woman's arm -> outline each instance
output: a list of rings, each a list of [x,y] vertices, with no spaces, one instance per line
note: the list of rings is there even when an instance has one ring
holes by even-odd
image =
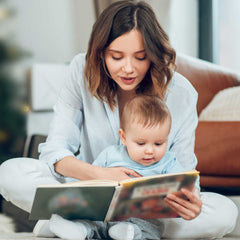
[[[198,122],[197,110],[196,108],[198,95],[196,91],[188,80],[181,75],[176,72],[170,85],[166,101],[171,113],[172,117],[172,124],[171,131],[169,137],[169,150],[174,153],[174,154],[185,170],[195,169],[197,164],[197,160],[194,153],[195,136],[195,132]]]
[[[197,160],[194,152],[195,140],[195,132],[198,122],[198,118],[197,114],[196,107],[197,98],[193,98],[190,100],[189,98],[189,101],[191,101],[180,114],[181,114],[181,118],[179,121],[172,144],[170,147],[170,151],[174,153],[177,159],[181,164],[185,170],[188,170],[195,169],[197,164]]]
[[[57,103],[54,107],[54,115],[51,123],[49,129],[49,133],[46,142],[39,145],[40,156],[39,157],[40,160],[46,162],[55,176],[60,178],[64,176],[59,172],[55,171],[55,164],[62,159],[70,156],[74,158],[74,153],[78,150],[80,142],[81,130],[83,119],[83,110],[81,93],[80,89],[79,82],[83,76],[83,67],[80,62],[84,61],[84,56],[77,57],[75,57],[70,65],[67,77],[60,92]]]
[[[170,152],[173,152],[177,160],[182,166],[186,170],[190,170],[195,169],[197,164],[197,160],[194,152],[195,140],[195,132],[198,122],[198,117],[196,108],[198,95],[196,91],[188,80],[181,75],[176,73],[170,86],[167,98],[167,104],[170,110],[172,117],[172,124],[171,131],[169,137],[169,148]]]
[[[175,74],[174,87],[170,91],[168,102],[172,114],[174,131],[173,132],[172,139],[170,147],[170,151],[174,153],[177,159],[181,164],[185,170],[191,170],[196,168],[197,162],[196,157],[194,153],[195,139],[195,131],[198,123],[198,119],[196,107],[197,103],[197,93],[188,80],[179,74]],[[181,192],[186,196],[187,200],[182,198],[178,195],[172,194],[167,195],[165,199],[166,203],[183,218],[187,220],[193,219],[199,215],[201,211],[202,202],[200,198],[199,185],[199,179],[197,179],[196,186],[192,191],[185,189],[181,189]]]
[[[100,179],[107,179],[119,181],[130,178],[129,175],[130,175],[137,177],[141,176],[134,171],[130,169],[122,167],[104,168],[106,167],[95,166],[85,162],[79,160],[71,156],[68,157],[66,157],[59,161],[55,164],[55,171],[61,174],[62,175],[81,180]]]

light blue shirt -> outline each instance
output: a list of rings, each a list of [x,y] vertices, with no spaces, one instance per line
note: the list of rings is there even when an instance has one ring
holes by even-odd
[[[127,152],[127,150],[125,146],[121,144],[122,145],[114,145],[110,146],[103,150],[97,158],[93,163],[93,165],[104,167],[125,167],[131,169],[132,169],[137,172],[143,176],[148,176],[162,174],[171,173],[175,173],[184,171],[183,167],[181,165],[177,160],[172,152],[169,151],[165,153],[164,157],[159,161],[153,164],[148,166],[144,166],[132,160],[129,156]]]
[[[72,156],[80,149],[80,154],[75,157],[91,164],[95,160],[102,150],[111,145],[116,145],[120,144],[120,138],[118,132],[120,126],[119,121],[119,111],[117,105],[112,112],[107,103],[103,103],[90,95],[87,84],[84,79],[85,54],[79,54],[72,61],[69,68],[69,76],[62,89],[59,95],[58,101],[54,107],[54,117],[50,126],[49,134],[46,143],[40,144],[39,148],[41,161],[45,161],[51,169],[53,174],[58,177],[63,177],[54,171],[54,164],[58,161],[67,156]],[[185,170],[190,170],[196,167],[197,161],[194,153],[195,131],[198,121],[196,108],[197,98],[197,93],[188,80],[178,73],[174,73],[174,75],[168,89],[166,99],[166,103],[172,115],[172,125],[168,140],[168,145],[167,149],[174,154]]]

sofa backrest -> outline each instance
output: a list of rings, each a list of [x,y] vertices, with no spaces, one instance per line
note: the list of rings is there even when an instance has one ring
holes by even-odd
[[[184,55],[178,54],[176,62],[177,67],[176,71],[186,77],[193,85],[199,94],[197,107],[198,115],[201,112],[218,92],[226,88],[235,86],[240,85],[240,74],[235,73],[230,70],[215,64],[195,58]]]

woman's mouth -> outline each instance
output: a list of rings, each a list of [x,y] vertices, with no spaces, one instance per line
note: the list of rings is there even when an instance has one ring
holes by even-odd
[[[135,80],[137,78],[133,77],[121,77],[121,81],[122,80],[124,84],[132,84]]]

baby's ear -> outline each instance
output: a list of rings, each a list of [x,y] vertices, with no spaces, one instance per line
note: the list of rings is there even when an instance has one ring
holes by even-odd
[[[120,128],[118,132],[119,134],[123,145],[126,145],[126,139],[124,130],[121,128]]]

